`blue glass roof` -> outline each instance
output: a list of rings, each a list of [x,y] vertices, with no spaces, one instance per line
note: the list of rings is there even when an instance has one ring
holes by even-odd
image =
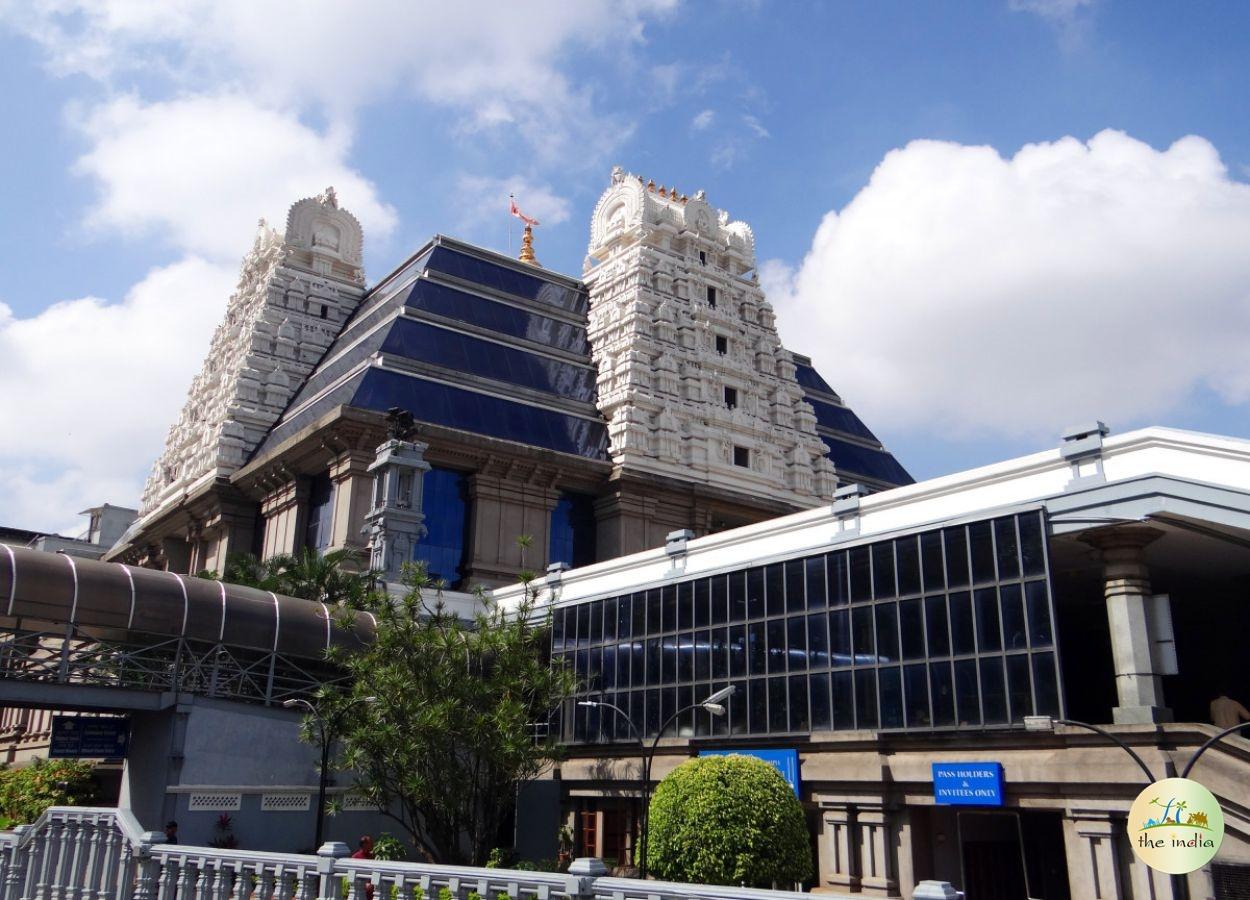
[[[851,409],[821,400],[810,395],[806,395],[805,400],[813,406],[817,420],[818,425],[877,442],[877,438]]]
[[[406,293],[404,301],[406,306],[442,317],[458,320],[508,336],[525,339],[533,342],[589,357],[590,351],[584,327],[481,297],[441,284],[424,279],[416,282]]]
[[[803,357],[796,362],[796,379],[804,391],[804,399],[812,405],[817,419],[817,432],[826,446],[829,458],[835,463],[840,482],[847,483],[864,479],[891,486],[911,484],[914,480],[864,423],[853,410],[843,404],[835,391]],[[864,442],[871,442],[872,447],[864,446]]]
[[[558,275],[531,274],[441,237],[372,290],[256,452],[261,455],[341,405],[383,412],[394,405],[410,410],[417,421],[606,461],[607,427],[594,405],[596,380],[585,330],[586,294],[577,283]]]
[[[915,481],[888,451],[870,449],[863,446],[838,439],[822,433],[821,438],[828,448],[830,456],[838,470],[839,480],[843,482],[856,482],[856,474],[893,485],[907,485]]]
[[[822,392],[837,397],[836,393],[811,365],[799,363],[796,367],[796,379],[805,392],[812,391]]]

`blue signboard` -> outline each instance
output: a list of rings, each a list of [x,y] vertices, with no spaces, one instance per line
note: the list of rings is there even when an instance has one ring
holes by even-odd
[[[734,754],[753,757],[763,760],[776,768],[799,797],[799,762],[797,750],[791,749],[769,749],[765,750],[745,749],[738,750],[701,750],[699,756],[721,756]]]
[[[932,763],[932,772],[935,802],[939,804],[958,805],[999,806],[1003,805],[1003,775],[1001,763],[995,762],[955,762],[951,763]]]
[[[84,717],[54,716],[49,751],[49,758],[98,758],[109,759],[125,757],[129,739],[129,719],[117,717]]]

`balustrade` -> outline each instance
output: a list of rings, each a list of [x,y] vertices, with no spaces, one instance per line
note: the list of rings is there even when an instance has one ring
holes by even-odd
[[[578,860],[567,874],[353,859],[346,844],[328,842],[313,856],[165,844],[161,832],[144,832],[130,811],[116,809],[55,807],[45,812],[35,824],[0,833],[0,900],[370,900],[480,900],[788,900],[801,896],[788,892],[608,878],[600,860]],[[821,900],[835,900],[846,895],[825,894]]]

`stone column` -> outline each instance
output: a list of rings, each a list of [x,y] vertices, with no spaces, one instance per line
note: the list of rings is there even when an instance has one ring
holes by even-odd
[[[822,806],[823,832],[820,848],[821,882],[847,893],[859,892],[861,882],[858,872],[857,846],[854,835],[855,823],[854,810],[849,804]]]
[[[1164,706],[1161,678],[1154,668],[1148,617],[1151,591],[1148,568],[1143,555],[1144,548],[1163,534],[1159,529],[1136,525],[1126,525],[1094,530],[1081,539],[1099,550],[1104,564],[1104,589],[1115,670],[1118,705],[1114,710],[1114,722],[1118,724],[1138,724],[1171,721],[1171,711]]]
[[[1110,812],[1100,810],[1072,809],[1064,821],[1065,843],[1071,893],[1073,897],[1087,898],[1091,900],[1119,900],[1122,895],[1122,879],[1116,843],[1117,825]]]
[[[264,533],[262,558],[268,558],[281,554],[295,554],[300,548],[303,541],[307,518],[307,505],[309,486],[305,479],[300,478],[285,483],[270,492],[262,501],[262,513],[264,517]]]
[[[881,807],[859,807],[856,817],[859,833],[860,866],[861,888],[862,892],[885,896],[897,896],[898,885],[894,861],[888,813]]]
[[[478,471],[469,478],[470,518],[470,544],[465,574],[473,583],[491,586],[513,583],[524,569],[537,574],[545,570],[549,556],[550,514],[558,502],[558,493],[548,487],[490,472]],[[522,534],[531,537],[531,544],[523,550],[517,541]]]
[[[334,509],[329,550],[349,549],[363,552],[367,550],[367,541],[363,532],[366,516],[369,511],[374,484],[374,479],[368,470],[375,457],[375,453],[359,450],[350,450],[338,456],[330,466],[329,475],[334,486]],[[362,559],[362,566],[368,562]]]

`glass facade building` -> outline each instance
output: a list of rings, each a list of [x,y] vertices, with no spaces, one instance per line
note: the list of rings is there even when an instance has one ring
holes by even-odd
[[[1039,510],[946,527],[677,582],[630,593],[575,603],[553,610],[552,657],[573,668],[581,683],[578,696],[567,703],[559,727],[564,740],[574,743],[630,740],[629,723],[605,707],[578,707],[575,700],[591,698],[618,705],[643,734],[652,735],[678,710],[729,684],[737,687],[723,719],[695,710],[684,714],[670,733],[691,736],[801,735],[828,730],[932,730],[1005,726],[1031,714],[1061,715],[1062,701],[1043,513]]]

